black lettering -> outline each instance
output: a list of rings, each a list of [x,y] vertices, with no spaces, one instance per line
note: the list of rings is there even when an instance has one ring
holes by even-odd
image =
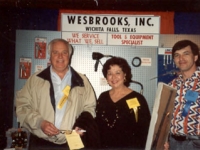
[[[138,18],[136,18],[135,20],[135,24],[137,27],[138,23]]]
[[[90,16],[89,19],[89,24],[93,24],[94,22],[93,17]]]
[[[96,17],[96,25],[100,25],[100,22],[101,18],[100,17]]]
[[[102,21],[103,24],[106,25],[108,24],[108,18],[106,17],[104,17]]]
[[[86,27],[86,31],[90,31],[90,27]]]
[[[81,24],[81,16],[78,16],[78,22],[76,23]]]
[[[140,27],[141,25],[145,26],[145,18],[141,18],[140,17],[139,22]]]
[[[149,26],[153,26],[149,23],[151,19],[152,18],[148,18],[147,21],[147,25]]]
[[[87,24],[87,16],[84,16],[83,19],[84,20],[83,24]]]
[[[122,17],[119,18],[118,16],[118,25],[122,25]]]
[[[126,17],[111,17],[109,18],[105,16],[104,17],[100,16],[78,16],[74,15],[76,16],[67,16],[68,22],[70,24],[75,24],[77,21],[77,24],[81,24],[85,25],[86,24],[95,25],[93,24],[98,25],[116,25],[123,26],[123,25],[127,26],[129,25],[128,18]],[[145,25],[146,21],[145,23],[145,19],[144,17],[142,21],[142,18],[136,18],[136,25]],[[147,23],[150,27],[151,26],[153,25],[149,22],[151,22],[151,18],[149,18]],[[141,20],[138,20],[139,19]]]
[[[76,17],[74,16],[68,16],[68,21],[70,25],[71,23],[74,24]]]
[[[128,25],[129,24],[127,19],[129,18],[125,17],[124,19],[125,23],[124,25]]]
[[[114,17],[111,17],[110,22],[111,25],[115,25],[116,21]]]
[[[85,27],[86,31],[104,31],[103,27],[86,27],[86,29]]]

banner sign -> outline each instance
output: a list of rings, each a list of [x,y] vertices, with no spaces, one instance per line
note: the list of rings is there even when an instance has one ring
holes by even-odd
[[[110,14],[102,15],[97,15],[69,14],[63,13],[61,16],[61,23],[62,37],[68,41],[72,44],[83,44],[106,45],[124,45],[147,46],[158,46],[159,41],[160,27],[160,16],[146,15],[145,16],[139,15],[135,16],[129,15],[122,15],[120,16],[115,14],[111,15]]]

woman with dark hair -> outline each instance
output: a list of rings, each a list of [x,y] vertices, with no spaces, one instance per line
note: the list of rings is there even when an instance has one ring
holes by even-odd
[[[102,70],[103,74],[111,88],[110,90],[105,92],[101,93],[97,101],[96,116],[96,121],[99,127],[100,136],[101,142],[101,148],[127,148],[144,149],[145,147],[149,126],[150,120],[150,112],[147,103],[145,99],[142,95],[135,91],[134,91],[128,87],[130,84],[132,76],[131,73],[131,69],[126,60],[120,57],[113,57],[108,59],[104,65]]]

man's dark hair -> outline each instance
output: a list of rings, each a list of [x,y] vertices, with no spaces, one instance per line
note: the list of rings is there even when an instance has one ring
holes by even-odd
[[[200,60],[199,53],[199,49],[197,45],[198,44],[196,44],[193,42],[189,40],[180,40],[182,41],[177,41],[179,42],[175,43],[172,49],[172,56],[174,59],[174,55],[176,51],[184,48],[188,46],[190,46],[192,51],[193,55],[198,55],[198,60],[197,58],[196,65],[199,66],[200,66]]]
[[[131,71],[131,69],[128,63],[124,58],[118,57],[113,57],[109,59],[108,59],[103,66],[103,67],[102,71],[105,78],[107,77],[107,73],[111,66],[116,65],[118,65],[126,75],[125,79],[126,77],[126,79],[124,83],[124,85],[128,87],[130,84],[132,76]]]

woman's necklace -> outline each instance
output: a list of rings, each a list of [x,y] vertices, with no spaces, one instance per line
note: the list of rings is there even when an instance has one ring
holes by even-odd
[[[106,114],[105,110],[103,111],[102,112],[102,119],[106,122],[108,127],[113,128],[114,127],[117,120],[119,117],[118,110],[116,107],[115,112],[115,116],[113,120],[114,121],[110,121],[106,116]]]

